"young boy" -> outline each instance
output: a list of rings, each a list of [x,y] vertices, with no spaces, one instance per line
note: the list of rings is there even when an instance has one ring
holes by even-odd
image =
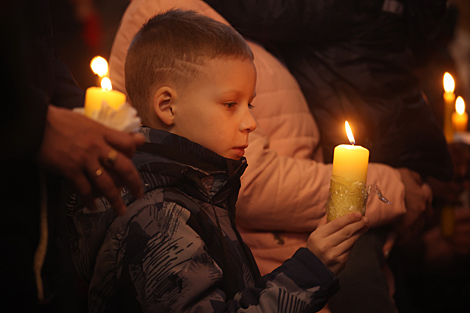
[[[257,126],[250,112],[251,102],[255,96],[256,74],[252,52],[242,37],[230,27],[190,11],[173,10],[151,18],[135,36],[129,49],[126,64],[126,86],[129,97],[141,116],[146,144],[137,151],[133,160],[143,179],[146,195],[135,201],[125,190],[123,197],[129,209],[123,216],[115,216],[106,199],[102,199],[103,211],[94,214],[80,208],[73,209],[73,249],[77,270],[90,281],[89,312],[235,312],[239,311],[274,312],[310,312],[319,310],[338,287],[336,275],[344,266],[349,252],[357,238],[368,229],[368,219],[358,214],[351,214],[319,227],[311,234],[306,248],[299,249],[292,258],[271,273],[260,278],[254,259],[242,240],[234,224],[235,208],[242,173],[247,166],[243,151],[248,145],[248,136]]]

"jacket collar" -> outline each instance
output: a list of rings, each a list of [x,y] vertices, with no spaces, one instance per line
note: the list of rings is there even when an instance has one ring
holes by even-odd
[[[146,127],[142,127],[140,131],[145,137],[145,144],[137,149],[133,161],[143,180],[145,192],[158,188],[167,187],[176,187],[182,189],[191,196],[206,201],[211,201],[215,204],[225,201],[229,194],[237,193],[240,185],[240,177],[243,173],[247,165],[245,157],[240,160],[227,159],[200,145],[180,136],[164,131]],[[127,195],[127,203],[134,201]]]

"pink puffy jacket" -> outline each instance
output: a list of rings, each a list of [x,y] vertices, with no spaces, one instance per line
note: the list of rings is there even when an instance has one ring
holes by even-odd
[[[245,241],[252,250],[262,274],[269,272],[293,255],[298,248],[305,246],[309,235],[316,227],[325,213],[324,208],[328,194],[332,166],[322,162],[319,144],[320,134],[296,80],[281,63],[261,46],[253,42],[249,42],[255,56],[255,64],[258,72],[257,95],[253,102],[254,108],[252,112],[258,124],[257,128],[250,136],[249,146],[246,151],[246,157],[249,165],[242,179],[242,186],[237,204],[237,225]],[[220,15],[204,2],[197,0],[133,0],[124,15],[112,48],[110,60],[110,77],[115,89],[125,92],[124,66],[127,49],[134,35],[149,18],[158,13],[177,7],[194,10],[221,22],[228,24]],[[405,213],[404,196],[404,186],[397,171],[388,166],[377,164],[369,164],[367,184],[377,184],[393,205],[381,203],[376,196],[371,194],[368,201],[366,214],[370,219],[372,227],[387,224]]]

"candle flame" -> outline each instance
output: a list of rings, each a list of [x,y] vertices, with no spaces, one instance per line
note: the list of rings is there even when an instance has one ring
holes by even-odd
[[[462,97],[460,95],[455,102],[455,106],[456,112],[460,115],[462,115],[464,113],[465,109],[465,103]]]
[[[100,56],[97,56],[93,58],[90,64],[90,66],[93,72],[100,77],[107,75],[108,71],[108,65],[107,60]]]
[[[112,84],[109,78],[108,77],[104,77],[101,81],[101,87],[104,89],[108,90],[112,90]]]
[[[355,140],[351,129],[348,122],[346,120],[345,122],[345,126],[347,135],[349,140],[352,145],[356,144],[355,143]]]
[[[444,89],[446,93],[453,93],[455,89],[455,83],[453,78],[451,74],[447,72],[444,74],[443,81]]]

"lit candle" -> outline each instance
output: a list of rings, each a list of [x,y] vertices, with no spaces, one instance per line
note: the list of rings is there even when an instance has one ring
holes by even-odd
[[[444,109],[443,126],[443,130],[445,137],[448,142],[453,142],[453,132],[454,134],[452,123],[452,114],[454,110],[454,106],[455,96],[454,92],[455,88],[455,83],[453,78],[447,71],[444,75],[443,80],[444,89],[445,91],[443,96],[444,100]]]
[[[100,111],[103,101],[107,103],[111,108],[118,109],[126,100],[126,95],[118,91],[112,90],[112,86],[109,78],[104,77],[101,82],[102,87],[91,87],[86,90],[85,103],[85,116],[91,117],[94,111]]]
[[[462,97],[460,96],[456,99],[455,106],[455,110],[457,111],[452,114],[452,119],[453,129],[458,132],[463,132],[467,131],[468,123],[468,115],[465,111],[465,103]]]
[[[365,193],[366,189],[366,184],[369,156],[369,150],[361,146],[357,146],[351,130],[346,120],[345,125],[348,138],[351,144],[349,145],[342,144],[335,147],[333,159],[332,176],[330,186],[330,193],[327,208],[328,222],[338,217],[354,211],[358,211],[365,214],[365,204],[367,197]]]

